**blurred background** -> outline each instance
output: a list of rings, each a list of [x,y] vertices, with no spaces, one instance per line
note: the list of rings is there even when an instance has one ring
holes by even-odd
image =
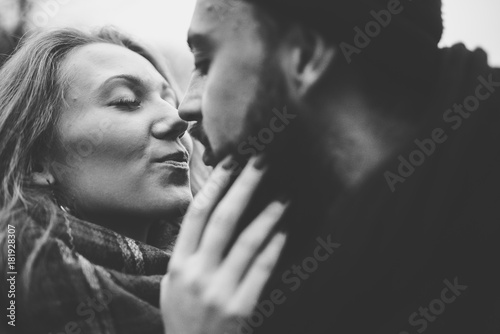
[[[190,20],[196,0],[26,0],[0,0],[0,62],[15,46],[20,36],[31,30],[68,26],[89,29],[105,25],[112,25],[124,30],[161,50],[168,58],[172,68],[180,83],[182,88],[186,88],[193,62],[185,41]],[[488,51],[490,64],[500,67],[500,21],[497,17],[500,13],[500,0],[443,0],[445,31],[441,46],[448,46],[461,41],[470,49],[480,47]]]

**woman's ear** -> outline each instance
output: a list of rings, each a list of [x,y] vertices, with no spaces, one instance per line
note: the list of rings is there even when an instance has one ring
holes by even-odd
[[[30,176],[32,184],[43,187],[48,187],[54,184],[55,183],[55,179],[49,167],[51,165],[47,162],[42,162],[44,163],[36,163]]]
[[[300,26],[297,26],[290,30],[283,45],[284,49],[282,55],[285,76],[288,82],[288,86],[291,90],[292,95],[300,99],[308,95],[315,86],[324,78],[328,75],[328,71],[332,66],[339,54],[335,45],[328,42],[324,36],[317,32]]]

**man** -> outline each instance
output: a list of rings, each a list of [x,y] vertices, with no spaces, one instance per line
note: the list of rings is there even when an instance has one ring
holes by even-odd
[[[189,34],[189,42],[197,64],[187,94],[180,108],[180,117],[197,123],[192,134],[206,145],[205,163],[215,165],[228,154],[234,156],[236,168],[253,155],[265,153],[270,168],[266,185],[255,197],[254,212],[265,202],[283,193],[292,199],[292,208],[285,222],[289,235],[289,244],[275,278],[251,318],[241,321],[241,333],[496,333],[500,331],[499,209],[500,181],[497,171],[500,166],[499,135],[500,71],[488,67],[484,51],[469,52],[461,44],[441,51],[437,46],[442,34],[441,2],[437,0],[405,1],[322,0],[198,0]]]

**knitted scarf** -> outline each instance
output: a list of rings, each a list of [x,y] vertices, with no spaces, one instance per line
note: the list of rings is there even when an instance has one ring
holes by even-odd
[[[164,250],[130,239],[105,228],[65,215],[51,230],[47,240],[41,246],[36,243],[41,231],[25,232],[22,239],[17,241],[18,246],[30,251],[19,251],[17,261],[19,269],[28,261],[30,254],[39,247],[39,252],[33,261],[31,274],[19,271],[17,279],[19,297],[16,301],[19,309],[15,327],[9,329],[15,333],[30,334],[88,333],[117,334],[148,333],[155,334],[164,333],[159,308],[160,282],[166,272],[171,252],[168,248]],[[170,224],[168,230],[170,245],[178,229]],[[21,291],[24,285],[20,283],[29,276],[29,291]]]

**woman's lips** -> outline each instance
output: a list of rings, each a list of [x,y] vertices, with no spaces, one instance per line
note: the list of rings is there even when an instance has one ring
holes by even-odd
[[[162,162],[162,164],[167,166],[176,168],[181,169],[189,169],[189,165],[187,162],[169,161],[164,161],[166,162]]]
[[[171,167],[183,169],[189,169],[188,156],[189,158],[188,153],[183,151],[180,151],[175,153],[167,155],[155,161],[157,163]]]

